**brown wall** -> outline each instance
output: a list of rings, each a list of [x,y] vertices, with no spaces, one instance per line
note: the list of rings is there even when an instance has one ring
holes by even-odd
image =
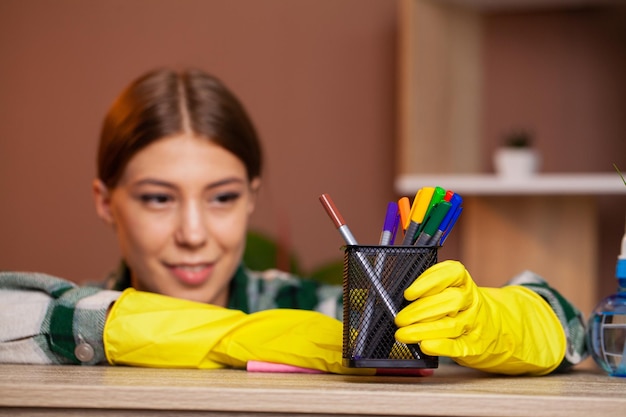
[[[626,7],[612,7],[517,13],[503,13],[490,15],[485,19],[484,40],[484,140],[483,155],[491,155],[505,133],[518,128],[528,129],[534,136],[534,146],[542,153],[542,172],[614,172],[613,163],[626,173]],[[614,277],[616,260],[625,226],[626,196],[602,196],[597,199],[599,210],[598,225],[599,295],[605,295],[614,292],[616,284]],[[484,170],[493,170],[491,161],[488,157],[484,162]]]
[[[254,119],[266,147],[267,170],[260,208],[254,219],[254,227],[276,234],[280,231],[300,253],[306,269],[340,257],[342,241],[317,199],[322,192],[331,193],[359,240],[376,243],[387,199],[395,197],[392,188],[396,4],[389,0],[117,0],[95,1],[71,0],[1,0],[0,13],[0,269],[40,270],[79,281],[99,278],[116,265],[118,253],[112,232],[99,222],[92,207],[89,184],[95,173],[94,158],[101,117],[119,90],[138,74],[157,65],[198,66],[217,74],[239,95]]]
[[[255,228],[282,237],[298,252],[306,269],[340,257],[342,242],[317,200],[320,193],[330,192],[361,243],[375,243],[387,200],[397,197],[392,189],[394,170],[395,98],[397,6],[394,0],[0,0],[0,269],[40,270],[81,282],[100,278],[116,265],[119,256],[113,234],[96,217],[91,203],[90,182],[94,175],[95,150],[101,119],[117,92],[135,76],[152,67],[166,65],[201,67],[218,75],[239,95],[254,119],[265,144],[267,168],[260,206],[252,221]],[[615,106],[589,106],[580,111],[592,111],[598,116],[584,126],[561,125],[571,117],[546,118],[542,123],[540,141],[550,170],[611,171],[597,160],[590,165],[572,150],[564,160],[561,147],[549,145],[554,137],[583,139],[585,151],[613,155],[624,167],[623,81],[615,92]],[[609,260],[612,269],[618,245],[614,238],[623,228],[624,203],[603,226],[611,230]],[[487,30],[507,34],[512,45],[529,34],[513,28],[516,21],[494,20]],[[498,110],[509,79],[505,76],[485,92],[487,108]],[[519,121],[503,110],[502,123],[486,121],[486,153],[499,129]],[[573,106],[572,82],[553,74],[561,83],[548,82],[556,95]],[[512,91],[505,102],[523,97],[520,105],[536,107],[531,95]],[[488,45],[493,62],[505,64],[497,55],[505,52],[497,45]],[[605,79],[593,65],[582,65],[587,77]],[[454,237],[450,237],[448,254],[454,256]],[[607,140],[596,142],[595,132]]]

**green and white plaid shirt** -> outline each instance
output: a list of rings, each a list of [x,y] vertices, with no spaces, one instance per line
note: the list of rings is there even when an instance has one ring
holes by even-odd
[[[45,274],[24,272],[0,272],[0,363],[61,364],[79,364],[90,365],[106,363],[103,344],[103,334],[107,309],[130,284],[128,270],[122,265],[119,271],[107,281],[107,289],[95,286],[78,286],[71,282]],[[249,271],[241,265],[231,282],[230,295],[228,307],[249,313],[276,308],[293,308],[317,311],[342,320],[342,287],[326,285],[275,270],[260,272]],[[507,285],[522,285],[538,293],[551,305],[564,327],[568,343],[567,354],[558,370],[564,370],[586,358],[585,329],[581,313],[540,277],[530,272],[524,272],[510,281]]]

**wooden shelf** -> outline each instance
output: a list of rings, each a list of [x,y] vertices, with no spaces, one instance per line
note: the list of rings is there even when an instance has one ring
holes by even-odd
[[[420,188],[426,186],[440,186],[454,191],[462,195],[480,195],[484,196],[513,195],[595,195],[626,194],[626,186],[617,173],[599,173],[577,174],[539,174],[526,177],[514,178],[505,177],[492,174],[468,174],[464,175],[454,174],[423,175],[415,174],[397,176],[395,183],[395,190],[402,195],[412,196]]]
[[[395,192],[411,199],[422,186],[438,186],[455,191],[464,197],[464,210],[457,228],[454,258],[462,261],[480,285],[498,287],[525,268],[540,274],[587,315],[597,302],[601,252],[606,241],[600,234],[603,201],[601,197],[626,195],[626,187],[619,175],[604,163],[582,166],[572,164],[572,169],[604,169],[609,172],[591,173],[543,173],[516,179],[483,172],[494,145],[485,139],[489,132],[485,116],[494,107],[483,108],[490,91],[485,85],[498,77],[487,78],[487,69],[498,71],[506,67],[487,65],[486,56],[495,59],[500,55],[486,55],[486,25],[496,9],[536,9],[544,6],[570,8],[597,2],[590,0],[514,0],[510,1],[482,0],[399,0],[398,107]],[[567,112],[547,124],[555,142],[567,147],[559,127],[579,114]],[[601,141],[614,141],[613,136],[593,138],[604,149],[611,149]],[[547,65],[533,70],[550,74],[555,67]],[[570,46],[563,58],[577,56],[575,48]],[[587,128],[594,129],[596,121],[591,117]],[[513,46],[526,42],[520,39],[509,44]],[[602,81],[598,86],[601,92],[605,87]],[[560,25],[563,20],[555,19],[553,23]],[[588,79],[574,77],[572,81]],[[604,5],[613,1],[601,0]],[[526,45],[530,51],[534,45]],[[533,123],[544,123],[538,119]]]
[[[459,226],[460,258],[481,286],[497,287],[521,271],[528,269],[539,274],[545,278],[587,316],[597,302],[596,287],[598,263],[597,249],[598,229],[597,195],[626,195],[626,186],[617,173],[571,173],[567,174],[538,174],[525,177],[513,178],[489,174],[424,174],[397,176],[395,187],[399,194],[411,197],[423,186],[439,186],[456,192],[464,197],[464,210]]]

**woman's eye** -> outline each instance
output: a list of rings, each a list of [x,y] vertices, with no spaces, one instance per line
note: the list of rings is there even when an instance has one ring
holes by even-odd
[[[154,206],[159,206],[164,205],[174,200],[172,197],[166,194],[143,194],[139,196],[140,201],[144,204]]]
[[[228,192],[230,193],[225,193],[219,194],[213,197],[213,201],[220,204],[226,204],[231,203],[235,201],[240,197],[240,193],[232,192]]]

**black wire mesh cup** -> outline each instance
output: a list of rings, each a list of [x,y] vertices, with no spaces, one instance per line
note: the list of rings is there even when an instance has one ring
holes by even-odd
[[[394,334],[397,329],[394,320],[396,313],[408,304],[403,295],[405,289],[425,270],[437,262],[437,246],[374,246],[350,245],[345,247],[343,279],[343,358],[344,366],[358,368],[438,368],[438,357],[423,354],[417,344],[406,345],[395,340]]]

